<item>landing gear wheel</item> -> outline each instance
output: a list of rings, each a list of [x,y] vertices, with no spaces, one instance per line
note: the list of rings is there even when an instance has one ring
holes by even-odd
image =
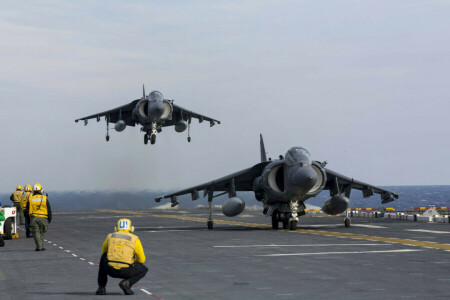
[[[12,218],[7,218],[4,224],[4,235],[6,240],[8,240],[12,239],[12,233],[13,223]]]
[[[106,137],[106,141],[108,142],[110,140],[110,136],[108,134]]]
[[[347,228],[351,226],[351,222],[350,218],[346,217],[344,220],[345,227]]]
[[[144,136],[144,144],[147,145],[148,143],[148,136],[146,133]]]
[[[191,137],[189,137],[187,138],[188,142],[191,142]]]
[[[213,228],[213,220],[208,220],[207,222],[207,226],[209,230],[212,230]]]
[[[277,230],[278,230],[279,224],[278,218],[277,216],[277,212],[273,212],[275,213],[272,213],[272,229]]]
[[[156,140],[156,135],[154,134],[152,135],[151,135],[150,139],[151,137],[151,143],[152,145],[155,144]]]
[[[283,229],[289,229],[289,221],[284,221],[282,222],[283,224]]]
[[[294,220],[290,221],[289,222],[289,230],[296,230],[297,228],[298,221]]]

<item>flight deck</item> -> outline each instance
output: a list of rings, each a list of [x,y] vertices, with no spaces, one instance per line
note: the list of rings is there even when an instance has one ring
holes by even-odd
[[[6,240],[6,246],[0,249],[0,299],[94,299],[106,296],[95,296],[98,267],[101,246],[107,234],[113,231],[118,218],[131,218],[146,253],[149,272],[134,288],[134,299],[326,299],[332,298],[349,299],[450,299],[450,227],[448,223],[429,223],[405,222],[383,218],[376,219],[353,218],[351,228],[344,228],[343,217],[301,217],[296,231],[271,229],[270,220],[258,211],[245,211],[236,218],[227,218],[219,212],[214,213],[214,230],[208,230],[206,224],[208,213],[205,209],[181,210],[166,210],[150,209],[130,211],[122,210],[56,211],[46,237],[46,251],[35,252],[34,240],[25,238],[23,226],[19,226],[19,240]],[[109,278],[106,289],[109,299],[126,297],[118,285],[119,279]]]

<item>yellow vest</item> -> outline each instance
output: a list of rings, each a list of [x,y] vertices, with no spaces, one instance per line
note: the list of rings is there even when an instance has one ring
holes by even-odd
[[[30,196],[31,194],[31,192],[24,192],[21,198],[21,205],[22,209],[26,209],[27,204]]]
[[[37,194],[36,195],[30,196],[29,199],[29,214],[30,216],[43,217],[47,218],[48,217],[47,206],[47,198],[45,195]]]
[[[13,194],[13,202],[15,203],[19,203],[21,202],[21,198],[23,193],[22,191],[16,190]]]
[[[108,264],[113,267],[117,269],[128,267],[135,262],[135,247],[136,241],[138,237],[126,231],[119,231],[114,233],[109,234],[107,238],[108,240],[108,249],[107,254]]]

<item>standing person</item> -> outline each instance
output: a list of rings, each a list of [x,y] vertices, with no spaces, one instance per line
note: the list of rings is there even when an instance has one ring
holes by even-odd
[[[43,248],[44,236],[48,229],[48,225],[52,220],[52,213],[49,201],[47,200],[48,195],[43,195],[43,191],[42,186],[37,182],[33,187],[33,195],[29,197],[29,200],[26,208],[29,214],[30,218],[30,228],[33,234],[36,245],[36,251],[42,251],[46,249]]]
[[[147,274],[148,268],[143,264],[146,260],[142,245],[138,237],[131,233],[135,230],[129,219],[120,219],[115,228],[115,232],[108,235],[102,246],[102,254],[99,267],[98,280],[98,289],[96,292],[97,295],[106,295],[106,287],[108,275],[114,278],[124,278],[119,284],[125,295],[133,295],[134,293],[130,288]]]
[[[25,222],[26,236],[28,238],[32,237],[33,236],[30,231],[30,218],[29,213],[26,207],[30,197],[32,194],[32,189],[30,185],[26,185],[24,188],[24,192],[22,195],[21,202],[21,206],[24,213]]]
[[[4,215],[2,211],[0,211],[0,228],[2,228],[2,222],[6,220],[5,219]],[[4,247],[5,245],[5,243],[2,237],[2,234],[0,234],[0,247]]]
[[[21,198],[23,193],[22,188],[23,187],[19,185],[16,187],[16,191],[11,194],[10,199],[12,202],[13,200],[14,205],[16,208],[16,215],[19,215],[20,221],[20,225],[24,225],[24,218],[23,211],[21,205]]]

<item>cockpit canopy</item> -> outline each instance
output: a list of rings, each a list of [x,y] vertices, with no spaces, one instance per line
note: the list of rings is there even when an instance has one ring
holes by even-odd
[[[164,98],[163,97],[162,93],[158,91],[153,91],[149,94],[148,99],[151,101],[163,101]]]
[[[310,155],[309,151],[304,148],[300,147],[291,147],[287,152],[285,156],[285,162],[286,166],[289,166],[294,165],[300,163],[304,166],[311,165],[312,163],[311,155]]]

